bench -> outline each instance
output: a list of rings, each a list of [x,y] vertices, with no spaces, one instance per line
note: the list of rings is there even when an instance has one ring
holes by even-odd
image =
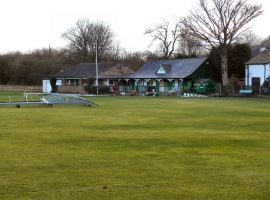
[[[175,96],[176,94],[177,93],[173,90],[169,90],[166,94],[166,96]]]
[[[157,96],[157,93],[155,92],[147,92],[146,91],[145,96]]]
[[[137,91],[135,90],[131,90],[128,92],[122,92],[121,95],[128,96],[136,96],[137,95]]]
[[[252,90],[250,89],[241,89],[239,92],[240,95],[242,96],[248,94],[246,95],[251,95],[252,94]]]
[[[130,95],[132,96],[136,96],[137,95],[137,91],[135,90],[130,90]]]

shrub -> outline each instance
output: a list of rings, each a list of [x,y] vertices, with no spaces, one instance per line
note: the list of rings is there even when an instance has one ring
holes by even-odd
[[[92,86],[88,85],[86,86],[85,87],[85,91],[90,94],[97,94],[97,86]],[[101,94],[108,94],[110,91],[110,87],[108,86],[98,86],[98,93]]]

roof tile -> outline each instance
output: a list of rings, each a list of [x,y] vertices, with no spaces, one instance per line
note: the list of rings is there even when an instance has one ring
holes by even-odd
[[[266,64],[270,63],[270,55],[269,50],[265,50],[265,51],[256,56],[247,62],[246,64]]]
[[[164,60],[150,61],[146,63],[136,72],[129,77],[131,78],[152,78],[156,79],[163,78],[184,78],[190,75],[194,72],[205,62],[207,58],[185,58],[187,59],[182,59]],[[160,65],[164,66],[166,73],[164,74],[157,74],[158,68],[159,70]]]

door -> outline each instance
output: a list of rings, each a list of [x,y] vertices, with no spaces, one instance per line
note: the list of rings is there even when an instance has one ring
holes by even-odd
[[[46,93],[50,93],[52,90],[51,83],[50,85],[50,80],[43,80],[43,91],[41,92]]]
[[[260,77],[252,77],[252,87],[253,93],[258,94],[259,93],[260,83]]]
[[[162,92],[160,93],[165,92],[165,87],[164,80],[160,80],[159,87],[159,91]]]

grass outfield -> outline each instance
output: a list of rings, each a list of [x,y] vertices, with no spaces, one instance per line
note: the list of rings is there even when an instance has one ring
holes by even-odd
[[[12,106],[0,106],[0,199],[32,199],[47,200],[70,199],[135,200],[184,200],[188,199],[201,200],[268,200],[270,196],[270,99],[234,98],[203,98],[199,99],[152,97],[95,97],[90,98],[100,106],[90,108],[79,105],[57,105],[52,108],[42,105],[26,105],[19,109]]]

